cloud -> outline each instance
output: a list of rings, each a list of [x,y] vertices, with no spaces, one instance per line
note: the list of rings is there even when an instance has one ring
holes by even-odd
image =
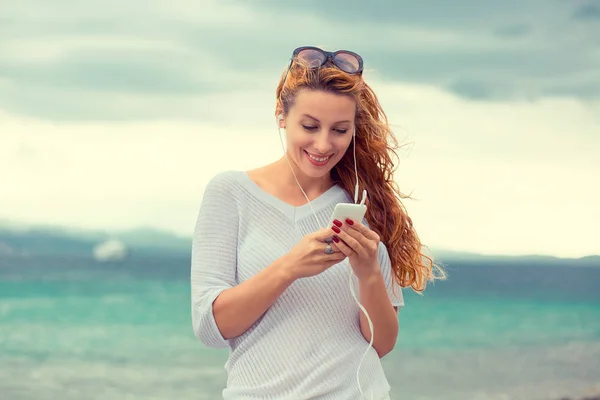
[[[135,51],[127,50],[105,52],[93,51],[73,52],[63,59],[54,62],[31,64],[17,63],[0,66],[0,74],[6,79],[19,85],[24,84],[65,89],[72,88],[91,91],[125,93],[130,92],[143,94],[162,93],[166,94],[179,93],[198,93],[218,90],[216,82],[210,80],[210,74],[205,74],[191,63],[186,62],[184,58],[164,52]]]
[[[515,18],[515,8],[523,14],[549,5],[545,0],[531,0],[526,3],[516,0],[508,0],[503,2],[485,3],[474,0],[460,0],[450,3],[442,1],[416,2],[408,0],[399,0],[391,2],[386,0],[373,0],[367,5],[362,0],[336,0],[325,2],[317,0],[306,0],[302,2],[289,2],[281,3],[276,0],[257,0],[252,3],[262,10],[278,11],[278,15],[283,16],[290,13],[296,14],[317,14],[337,24],[346,21],[353,24],[369,21],[375,21],[388,24],[422,26],[453,27],[468,25],[484,26],[486,21],[511,20]]]
[[[485,82],[481,82],[465,80],[460,80],[455,82],[448,86],[449,90],[461,96],[472,99],[488,99],[492,97],[491,87],[490,89]]]
[[[403,152],[397,179],[404,191],[418,200],[405,202],[426,245],[495,253],[536,253],[574,256],[600,252],[591,224],[599,215],[600,192],[594,184],[600,167],[600,60],[598,50],[599,25],[592,22],[589,3],[532,1],[484,2],[385,2],[378,0],[366,6],[357,0],[324,2],[222,1],[119,2],[115,0],[85,2],[25,0],[4,5],[0,19],[0,172],[4,189],[0,195],[0,216],[27,222],[107,229],[149,226],[190,235],[205,183],[214,173],[226,169],[249,169],[280,157],[281,150],[274,121],[275,88],[294,48],[304,44],[355,50],[366,59],[365,79],[373,86],[401,140],[415,143]]]
[[[600,2],[596,1],[594,2],[591,1],[587,3],[582,5],[576,9],[573,15],[574,19],[584,21],[593,21],[600,20]]]
[[[591,5],[576,10],[569,3],[550,3],[540,0],[524,3],[517,1],[486,3],[471,1],[423,3],[403,1],[393,2],[378,0],[366,7],[357,0],[318,3],[314,0],[300,3],[265,0],[250,3],[230,0],[225,2],[177,0],[149,4],[141,1],[123,3],[89,2],[79,4],[63,1],[48,3],[32,0],[24,0],[3,6],[0,70],[0,107],[15,113],[59,120],[116,120],[140,118],[194,117],[195,113],[173,111],[164,100],[178,104],[179,109],[189,110],[205,103],[206,95],[224,94],[236,90],[273,90],[294,48],[303,44],[322,45],[329,49],[348,48],[363,54],[366,64],[366,75],[392,82],[411,82],[438,86],[470,99],[535,99],[558,94],[585,99],[599,99],[600,64],[596,42],[600,28],[592,24],[581,24],[567,17],[571,13],[590,13]],[[134,99],[134,107],[122,106],[125,99]],[[108,102],[121,104],[118,110]],[[42,107],[49,97],[53,103]]]
[[[128,93],[105,90],[96,92],[92,95],[86,90],[55,87],[46,87],[41,91],[37,85],[26,83],[19,85],[0,81],[0,108],[13,114],[33,117],[39,119],[61,122],[99,122],[108,121],[113,122],[165,120],[182,121],[199,121],[210,124],[218,122],[224,127],[237,122],[243,122],[250,125],[273,116],[275,106],[274,85],[272,91],[247,90],[242,92],[234,91],[223,91],[198,94],[191,93],[172,93],[160,94]],[[240,113],[239,110],[249,109],[256,110],[251,113]]]
[[[550,95],[556,83],[560,82],[564,94],[584,98],[600,96],[591,83],[600,81],[600,62],[594,48],[600,29],[578,28],[565,16],[570,10],[571,5],[558,3],[549,4],[541,0],[524,3],[516,0],[507,2],[485,3],[466,0],[450,3],[439,1],[434,4],[403,1],[392,2],[377,0],[365,7],[359,0],[320,2],[315,1],[278,3],[272,0],[253,2],[262,13],[271,13],[277,8],[278,19],[273,21],[273,29],[279,31],[278,21],[295,20],[295,26],[303,26],[300,36],[281,28],[282,36],[294,39],[299,36],[297,43],[312,44],[325,41],[331,49],[348,48],[355,50],[364,56],[367,68],[390,81],[398,81],[434,84],[470,98],[529,99]],[[260,29],[250,32],[260,42],[269,40]],[[307,22],[311,18],[320,19],[321,24],[329,28],[320,28]],[[322,37],[313,39],[315,32]],[[587,80],[582,88],[583,76]]]
[[[511,24],[509,25],[502,26],[495,30],[494,33],[499,36],[516,37],[524,37],[532,32],[532,27],[528,25],[524,24]]]
[[[401,143],[412,143],[410,152],[402,150],[397,179],[404,193],[412,193],[413,199],[405,202],[424,242],[429,246],[489,253],[534,253],[570,256],[600,253],[591,222],[599,218],[600,191],[594,183],[600,166],[597,155],[600,151],[600,103],[591,101],[586,103],[567,98],[528,102],[472,101],[458,97],[431,86],[396,84],[376,80],[373,85]],[[275,160],[282,154],[273,115],[268,111],[271,97],[238,93],[232,99],[229,123],[214,124],[203,120],[162,120],[120,123],[53,123],[7,114],[0,115],[0,171],[5,171],[2,184],[10,189],[0,195],[0,217],[29,222],[104,229],[127,229],[137,226],[149,226],[190,236],[205,185],[216,172],[229,169],[251,169]],[[255,104],[251,100],[259,98],[265,104]]]

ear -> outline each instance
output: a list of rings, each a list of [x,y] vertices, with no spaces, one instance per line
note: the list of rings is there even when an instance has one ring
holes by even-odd
[[[285,128],[284,124],[283,124],[282,120],[284,117],[284,112],[283,107],[280,101],[277,101],[275,108],[275,115],[277,123],[277,126],[281,128]]]

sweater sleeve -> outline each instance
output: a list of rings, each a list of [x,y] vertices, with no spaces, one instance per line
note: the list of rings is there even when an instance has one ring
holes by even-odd
[[[401,287],[395,280],[391,266],[391,260],[387,248],[383,242],[380,242],[378,251],[379,263],[381,268],[388,294],[390,298],[392,305],[399,308],[404,306],[404,301]]]
[[[236,284],[237,251],[238,237],[238,225],[239,219],[237,206],[231,187],[231,180],[226,173],[221,173],[212,178],[207,185],[203,197],[197,219],[193,236],[191,260],[191,288],[192,322],[194,334],[205,346],[213,348],[224,348],[229,347],[229,343],[222,335],[216,323],[213,311],[213,303],[224,290],[231,288]]]

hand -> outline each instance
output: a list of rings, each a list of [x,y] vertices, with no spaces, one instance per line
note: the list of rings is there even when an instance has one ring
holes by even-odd
[[[365,279],[380,271],[378,260],[378,247],[380,240],[379,235],[358,221],[350,219],[346,219],[343,224],[340,220],[334,220],[334,224],[331,228],[335,233],[333,239],[338,248],[349,258],[350,264],[356,276],[360,279]]]
[[[285,266],[291,274],[292,279],[296,279],[308,277],[316,275],[326,270],[330,267],[340,262],[346,258],[346,254],[342,253],[335,243],[329,243],[335,253],[326,255],[325,249],[328,244],[326,241],[331,237],[331,230],[328,228],[324,228],[306,236],[286,255]]]

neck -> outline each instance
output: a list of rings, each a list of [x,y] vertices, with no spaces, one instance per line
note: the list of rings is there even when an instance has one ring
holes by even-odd
[[[274,163],[274,165],[277,169],[280,181],[283,186],[292,188],[297,188],[298,192],[301,193],[298,183],[310,199],[312,199],[331,188],[332,184],[331,174],[329,173],[321,177],[316,178],[305,175],[291,158],[289,160],[289,164],[284,155],[283,157]],[[293,176],[295,172],[296,178]],[[290,164],[293,171],[290,168]],[[297,177],[298,182],[296,182]]]

